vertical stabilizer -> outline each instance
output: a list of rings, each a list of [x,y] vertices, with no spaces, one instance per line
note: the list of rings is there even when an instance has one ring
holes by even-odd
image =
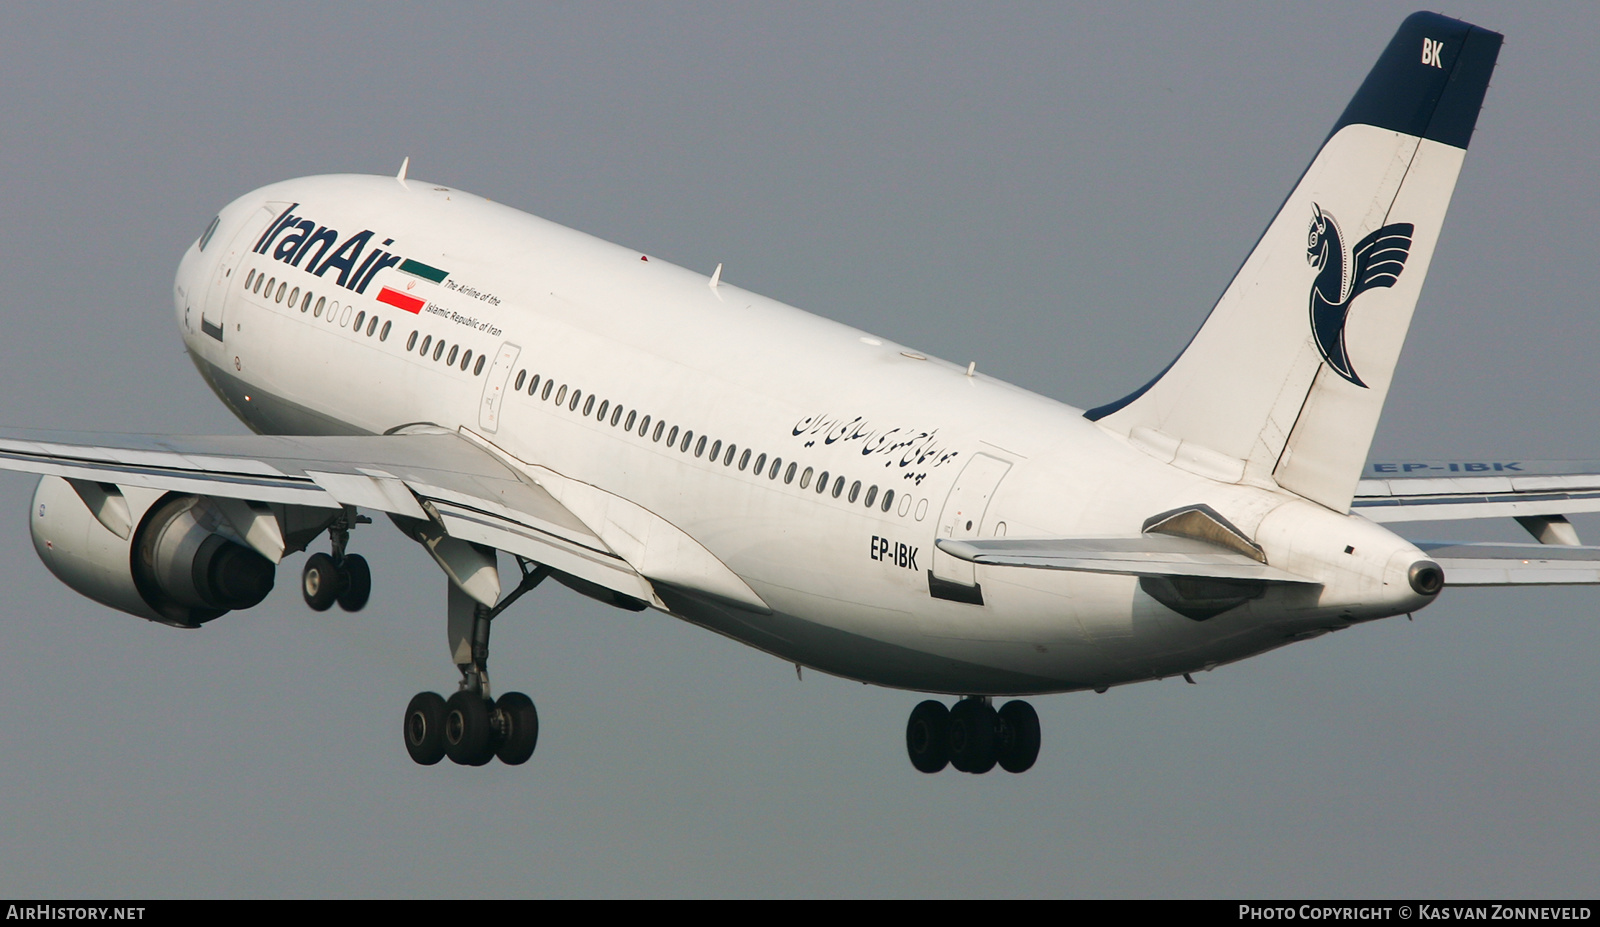
[[[1407,17],[1243,266],[1188,346],[1169,367],[1135,394],[1085,414],[1164,460],[1220,480],[1274,483],[1338,511],[1348,510],[1500,47],[1501,35],[1427,12]]]

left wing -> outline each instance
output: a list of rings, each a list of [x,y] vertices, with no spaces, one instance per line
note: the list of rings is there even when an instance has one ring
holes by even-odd
[[[684,532],[629,501],[548,470],[516,461],[476,435],[429,427],[411,433],[373,436],[162,436],[0,431],[0,468],[64,477],[80,486],[132,486],[229,499],[326,509],[356,506],[397,515],[464,592],[492,606],[501,593],[498,576],[469,546],[475,544],[504,550],[634,599],[663,606],[652,584],[658,581],[762,612],[769,608],[736,574]],[[261,551],[275,562],[284,555],[280,530],[276,548]]]

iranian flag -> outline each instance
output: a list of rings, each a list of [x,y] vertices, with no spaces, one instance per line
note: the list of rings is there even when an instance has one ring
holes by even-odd
[[[383,286],[377,296],[378,301],[395,307],[413,314],[418,314],[426,304],[426,300],[405,291]],[[397,269],[410,276],[436,284],[441,282],[448,276],[448,272],[414,260],[406,259]],[[414,284],[407,284],[409,289]]]

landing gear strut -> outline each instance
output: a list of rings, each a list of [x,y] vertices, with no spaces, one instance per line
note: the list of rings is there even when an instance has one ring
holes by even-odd
[[[495,758],[508,765],[519,765],[531,758],[537,743],[540,722],[531,698],[517,691],[504,694],[497,700],[491,697],[487,667],[491,620],[549,576],[549,568],[518,557],[523,576],[517,588],[492,608],[468,600],[457,588],[451,586],[452,608],[470,607],[470,652],[457,655],[462,679],[458,689],[447,700],[432,692],[418,693],[407,708],[403,729],[408,754],[420,765],[433,765],[447,755],[454,764],[480,767]]]
[[[344,611],[359,612],[369,601],[371,590],[371,573],[367,561],[359,555],[345,553],[350,529],[355,524],[370,523],[370,519],[347,511],[328,529],[332,546],[332,554],[317,553],[308,557],[302,572],[302,593],[307,605],[315,611],[327,611],[336,601]]]
[[[937,773],[949,765],[960,771],[975,774],[987,773],[997,764],[1010,773],[1023,773],[1035,763],[1040,745],[1040,728],[1037,714],[1028,702],[1013,700],[996,712],[987,698],[968,697],[947,710],[941,702],[930,700],[922,702],[911,713],[906,732],[907,752],[913,766],[923,773]]]

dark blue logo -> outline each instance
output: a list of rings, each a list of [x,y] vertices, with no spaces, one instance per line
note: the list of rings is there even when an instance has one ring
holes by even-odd
[[[1352,368],[1345,344],[1345,328],[1350,307],[1355,297],[1369,289],[1393,286],[1403,270],[1412,242],[1414,224],[1400,223],[1383,226],[1358,242],[1347,260],[1340,231],[1335,220],[1313,203],[1314,214],[1308,233],[1307,260],[1318,272],[1310,292],[1310,319],[1312,331],[1321,355],[1333,370],[1350,383],[1363,388],[1368,388]]]

